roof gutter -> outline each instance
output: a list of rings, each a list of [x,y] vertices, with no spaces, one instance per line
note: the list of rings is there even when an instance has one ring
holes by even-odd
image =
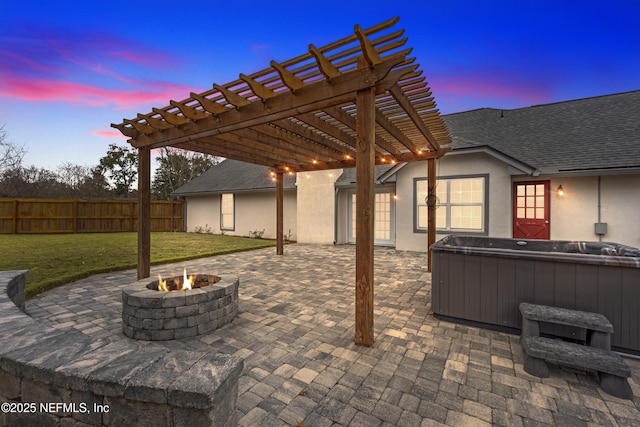
[[[218,194],[235,193],[233,194],[242,193],[247,193],[270,192],[275,192],[277,188],[273,187],[263,187],[261,188],[228,189],[220,190],[208,191],[190,192],[170,193],[170,195],[180,197],[199,196],[220,195]],[[296,190],[296,186],[292,187],[284,187],[284,191]]]
[[[607,175],[615,175],[638,174],[640,173],[640,165],[636,166],[622,167],[596,168],[580,168],[570,169],[548,170],[540,170],[538,173],[546,176],[564,177],[577,176],[592,176],[596,175],[600,176]]]

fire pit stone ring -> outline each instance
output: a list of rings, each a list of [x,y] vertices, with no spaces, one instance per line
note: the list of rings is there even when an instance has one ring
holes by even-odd
[[[238,311],[238,295],[239,279],[231,280],[223,278],[212,285],[194,289],[165,292],[155,290],[157,283],[148,278],[138,281],[122,289],[122,310],[123,332],[128,337],[141,340],[156,341],[179,339],[196,336],[215,330],[232,321]]]

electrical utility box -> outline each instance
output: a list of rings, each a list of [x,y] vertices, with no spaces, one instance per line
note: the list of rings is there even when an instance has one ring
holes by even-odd
[[[595,226],[595,234],[598,235],[605,235],[607,232],[607,223],[599,222],[598,222],[594,224]]]

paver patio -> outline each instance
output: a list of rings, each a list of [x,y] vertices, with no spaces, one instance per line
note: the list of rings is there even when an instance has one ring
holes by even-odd
[[[245,359],[245,370],[239,382],[239,426],[294,426],[301,421],[306,426],[428,426],[435,425],[470,426],[499,425],[529,426],[540,425],[577,426],[640,426],[640,360],[625,359],[633,371],[630,381],[635,397],[633,401],[615,398],[599,390],[596,375],[552,366],[550,378],[540,379],[525,373],[518,336],[438,320],[430,314],[430,275],[426,270],[426,255],[381,248],[375,250],[375,342],[372,348],[354,346],[354,270],[355,248],[351,246],[292,245],[285,247],[285,256],[276,256],[273,248],[201,259],[152,269],[152,276],[182,271],[184,265],[191,273],[209,273],[240,277],[240,312],[234,321],[211,333],[177,341],[138,343],[233,354]],[[52,290],[27,301],[27,314],[59,328],[74,328],[90,336],[116,340],[129,340],[122,334],[120,288],[136,280],[135,270],[93,276]]]

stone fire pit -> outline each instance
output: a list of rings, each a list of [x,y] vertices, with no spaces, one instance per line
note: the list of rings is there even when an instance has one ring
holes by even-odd
[[[202,285],[193,289],[166,292],[158,291],[158,280],[143,279],[124,288],[122,292],[122,308],[123,333],[130,338],[154,341],[170,340],[191,337],[212,331],[232,321],[238,310],[238,293],[239,279],[230,280],[211,275],[197,275],[195,279],[195,286]],[[168,277],[167,282],[179,279]]]

